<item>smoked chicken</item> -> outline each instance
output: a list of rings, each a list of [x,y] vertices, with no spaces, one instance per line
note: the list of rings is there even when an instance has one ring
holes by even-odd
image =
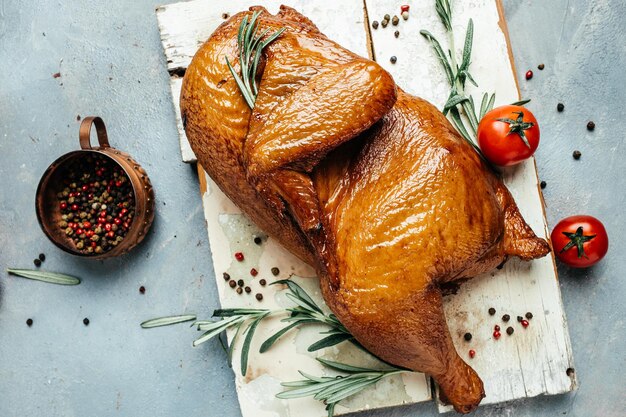
[[[221,25],[198,51],[185,74],[180,102],[185,132],[200,163],[224,193],[242,209],[255,223],[318,271],[325,301],[338,318],[364,347],[389,363],[430,374],[440,386],[444,397],[462,414],[474,410],[485,395],[480,377],[457,355],[445,321],[440,285],[488,272],[514,255],[527,261],[548,254],[548,242],[537,237],[525,222],[506,187],[434,106],[397,88],[391,76],[374,62],[356,55],[325,37],[308,18],[283,5],[276,16],[259,7],[235,15]],[[237,35],[243,18],[258,10],[257,26],[272,33],[283,27],[285,31],[264,49],[257,73],[258,95],[251,111],[227,65],[225,57],[239,70]]]

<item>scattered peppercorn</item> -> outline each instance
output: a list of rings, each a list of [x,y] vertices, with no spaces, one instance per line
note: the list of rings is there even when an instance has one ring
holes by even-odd
[[[406,5],[402,5],[401,7],[401,11],[404,12],[404,11],[408,12],[410,8],[410,6],[405,4]]]
[[[499,325],[495,325],[494,328],[495,331],[500,331],[500,327]]]
[[[397,62],[397,57],[395,56],[391,56],[390,61],[393,65],[394,64]]]
[[[529,326],[529,322],[527,320],[523,319],[521,322],[522,326],[525,328],[527,328]]]
[[[227,13],[223,13],[222,16],[223,19],[227,19],[229,18],[229,14]]]
[[[531,320],[533,318],[533,314],[531,312],[527,312],[525,315],[526,319]]]
[[[476,353],[475,350],[471,349],[470,351],[469,349],[469,356],[470,358],[474,358]]]
[[[33,322],[34,321],[30,318],[29,317],[26,321],[27,326],[30,327],[32,326]]]
[[[41,253],[40,253],[38,257],[41,262],[44,262],[46,258],[45,254]]]
[[[509,326],[506,331],[506,332],[509,336],[513,334],[514,332],[514,328]]]
[[[253,267],[250,271],[250,275],[254,277],[258,275],[258,271],[254,268]]]
[[[279,268],[275,267],[273,267],[272,269],[271,267],[271,272],[274,276],[278,276],[280,272]]]
[[[229,281],[229,285],[231,288],[235,288],[237,286],[237,282],[235,280],[231,280]]]
[[[593,121],[589,121],[587,124],[587,130],[592,131],[595,129],[595,123]]]
[[[470,341],[472,338],[472,334],[468,332],[464,334],[464,340],[466,341]]]
[[[383,20],[385,20],[389,21],[391,18],[391,16],[389,14],[385,14]]]
[[[488,310],[489,315],[493,315],[492,316],[496,314],[496,309],[492,307]]]
[[[261,293],[257,293],[255,296],[255,298],[259,301],[261,301],[263,299],[263,295]]]
[[[40,267],[42,263],[40,259],[37,258],[33,260],[33,262],[36,267]]]
[[[244,260],[244,256],[242,252],[236,252],[234,255],[235,259],[240,262]]]
[[[545,189],[547,185],[546,181],[541,181],[540,185],[541,189]]]
[[[529,80],[533,78],[533,72],[532,70],[528,70],[525,75],[526,80]]]
[[[377,21],[373,21],[372,24],[373,29],[377,29],[379,25],[379,22]]]
[[[259,283],[261,286],[265,286],[266,285],[266,281],[265,279],[261,279],[259,282]]]
[[[237,287],[236,290],[237,294],[242,294],[243,291],[241,287]]]
[[[579,150],[575,150],[572,155],[575,160],[579,160],[582,154],[581,153]]]
[[[400,34],[400,33],[397,29],[394,33],[395,38],[398,38]]]
[[[510,319],[510,315],[506,314],[502,316],[502,320],[505,322],[508,322]]]
[[[84,325],[87,326],[89,325],[90,321],[88,318],[84,318],[83,321]]]
[[[398,16],[394,15],[391,21],[392,23],[392,25],[397,26],[399,22],[399,20]]]
[[[570,377],[574,375],[575,371],[573,368],[567,368],[566,373],[566,375]]]
[[[145,288],[144,286],[140,286],[139,291],[141,294],[145,294],[146,289]]]
[[[407,11],[403,11],[401,14],[401,15],[404,20],[408,20],[409,16],[409,12]]]
[[[521,316],[517,316],[517,321],[521,323],[523,319],[523,317]]]
[[[543,70],[545,67],[546,66],[542,63],[538,65],[538,69],[541,70]]]
[[[500,338],[501,337],[501,333],[497,330],[493,332],[493,336],[496,340]]]
[[[244,285],[245,284],[243,279],[239,279],[237,282],[237,284],[239,287],[243,287]]]
[[[564,109],[564,104],[562,103],[558,103],[557,106],[557,110],[558,112],[562,112]]]
[[[382,20],[381,22],[381,26],[384,28],[388,25],[389,21],[390,20]]]
[[[226,281],[230,280],[231,277],[230,276],[227,272],[224,272],[223,275],[224,280]]]
[[[262,244],[262,240],[261,237],[255,236],[254,239],[254,243],[258,245],[261,245]]]

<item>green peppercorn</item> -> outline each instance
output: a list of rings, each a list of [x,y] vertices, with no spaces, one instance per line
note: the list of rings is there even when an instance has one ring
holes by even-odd
[[[391,21],[392,23],[392,25],[397,26],[399,22],[399,20],[398,16],[394,15]]]
[[[384,28],[386,28],[389,22],[388,20],[382,20],[381,22],[381,26]]]
[[[243,291],[241,287],[237,287],[236,290],[237,294],[242,294]]]
[[[377,21],[373,21],[372,24],[373,29],[377,29],[379,25],[379,22]]]

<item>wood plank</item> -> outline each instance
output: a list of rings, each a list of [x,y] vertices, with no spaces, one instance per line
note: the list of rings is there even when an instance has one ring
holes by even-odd
[[[491,404],[544,394],[557,394],[575,390],[577,383],[575,376],[567,376],[566,369],[573,367],[571,346],[553,257],[549,256],[529,263],[510,261],[504,269],[479,277],[462,286],[458,294],[446,298],[445,308],[449,326],[458,351],[482,377],[487,395],[482,404]],[[408,92],[423,97],[442,108],[449,95],[449,87],[441,66],[427,42],[418,32],[422,29],[430,30],[446,49],[448,44],[445,33],[434,8],[434,1],[412,2],[409,20],[371,31],[376,60],[391,73],[398,84]],[[461,52],[468,20],[472,17],[474,24],[474,37],[471,72],[479,87],[469,86],[468,91],[479,103],[483,92],[496,92],[496,106],[517,101],[519,95],[503,17],[499,12],[499,3],[494,0],[453,1],[453,28],[458,37],[455,41],[458,57]],[[534,160],[530,160],[518,166],[505,171],[504,180],[517,202],[524,217],[538,235],[546,238],[549,234],[542,203]],[[391,0],[366,0],[370,21],[381,20],[385,13],[400,15],[398,2]],[[524,330],[514,318],[529,311],[535,314],[528,329]],[[498,342],[492,338],[494,324],[501,325],[503,335]],[[463,336],[469,330],[474,336],[471,343],[464,342]],[[498,313],[492,318],[486,313],[489,307],[495,307]],[[506,313],[513,318],[507,325],[500,318]],[[504,330],[511,325],[516,332],[509,337]],[[468,359],[469,348],[477,352],[476,358]],[[397,57],[396,65],[389,62],[392,55]],[[441,412],[451,410],[439,404]],[[395,38],[394,30],[401,32],[399,38]]]
[[[576,379],[566,375],[565,370],[572,366],[571,348],[553,260],[548,257],[531,263],[511,262],[502,270],[477,278],[463,286],[457,295],[446,298],[446,315],[458,351],[465,356],[469,348],[477,350],[477,358],[468,361],[484,379],[487,396],[483,405],[543,394],[556,394],[576,389]],[[431,1],[412,5],[409,21],[400,20],[399,25],[371,31],[376,60],[392,73],[401,87],[442,107],[449,92],[444,76],[429,46],[419,34],[420,29],[428,29],[442,41],[445,37]],[[517,100],[518,94],[504,23],[495,0],[470,0],[455,3],[454,32],[463,34],[469,16],[474,19],[475,29],[472,73],[481,87],[468,92],[497,91],[497,105]],[[160,29],[170,71],[185,68],[197,48],[222,21],[222,13],[233,13],[253,3],[237,0],[225,6],[209,0],[197,0],[157,8]],[[207,177],[207,189],[203,199],[222,305],[240,301],[221,282],[221,272],[239,267],[231,262],[234,248],[256,251],[250,239],[241,247],[244,237],[257,232]],[[327,35],[360,54],[367,57],[368,51],[361,6],[353,1],[338,5],[320,1],[268,1],[268,10],[275,13],[278,3],[291,4],[313,19]],[[268,390],[284,377],[297,378],[297,374],[282,374],[290,366],[281,366],[277,375],[268,367],[256,369],[252,374],[265,373],[256,379],[244,380],[237,373],[237,386],[244,415],[279,415],[290,410],[298,415],[307,409],[312,415],[321,415],[318,403],[304,400],[279,405]],[[548,235],[534,160],[505,172],[505,180],[529,223],[537,233],[544,236]],[[264,272],[275,263],[284,271],[295,271],[303,277],[312,274],[269,238],[263,253],[253,255]],[[403,382],[407,397],[393,399],[392,403],[407,403],[425,400],[430,397],[427,381],[418,379]],[[366,0],[370,20],[380,20],[385,13],[400,15],[397,2]],[[292,348],[316,335],[313,330],[299,333],[283,343]],[[511,314],[515,334],[509,337],[504,332],[505,326],[499,319],[503,313]],[[515,320],[515,316],[523,314],[531,310],[535,316],[525,331]],[[374,402],[366,404],[356,401],[341,412],[386,405]],[[494,323],[503,326],[503,337],[497,342],[490,338]],[[181,82],[172,77],[172,91],[176,108]],[[475,335],[470,345],[461,338],[468,329]],[[265,354],[259,358],[251,358],[252,363],[267,363],[272,360]],[[280,294],[267,294],[266,299],[279,304]],[[304,281],[310,291],[316,291],[315,279]],[[485,311],[492,306],[498,310],[497,316],[489,317]],[[389,390],[383,387],[374,392],[389,396]],[[298,356],[303,367],[315,366]],[[388,59],[394,54],[398,62],[393,66]],[[459,36],[456,49],[461,49],[463,40]],[[279,350],[275,360],[285,360]],[[394,37],[394,30],[401,32],[399,38]],[[257,414],[258,406],[265,414]],[[180,133],[184,134],[178,117]],[[440,411],[450,410],[440,405]],[[267,331],[275,327],[274,322]]]

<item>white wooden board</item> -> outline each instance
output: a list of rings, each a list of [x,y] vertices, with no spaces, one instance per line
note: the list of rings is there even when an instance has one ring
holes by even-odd
[[[503,269],[477,278],[463,285],[457,295],[446,297],[446,316],[457,349],[483,379],[487,396],[481,404],[491,404],[544,394],[557,394],[574,390],[577,384],[575,374],[567,375],[566,370],[574,367],[566,321],[562,305],[553,256],[527,263],[512,261]],[[357,53],[368,57],[369,49],[364,22],[364,9],[361,0],[334,2],[322,1],[229,1],[195,0],[157,8],[157,15],[163,43],[171,74],[185,68],[198,47],[222,21],[222,13],[232,14],[254,4],[264,4],[271,13],[282,3],[295,7],[313,20],[328,36]],[[252,242],[252,234],[258,233],[209,179],[203,198],[214,264],[223,307],[259,304],[251,297],[243,298],[224,286],[220,272],[228,271],[245,276],[250,267],[258,267],[264,277],[272,266],[278,265],[284,278],[290,272],[306,277],[313,273],[270,239],[260,248]],[[449,93],[444,74],[428,44],[419,34],[419,29],[427,29],[447,45],[442,27],[435,12],[434,1],[411,2],[410,19],[386,28],[370,29],[374,56],[394,77],[399,86],[442,107]],[[314,328],[292,335],[271,351],[250,360],[255,370],[244,379],[236,370],[237,387],[243,416],[323,416],[323,408],[313,400],[281,401],[273,399],[281,380],[299,378],[295,370],[324,371],[302,347],[316,336]],[[452,0],[457,49],[462,48],[464,31],[469,17],[474,20],[475,30],[471,72],[480,87],[468,89],[477,97],[484,92],[496,92],[496,105],[513,102],[519,98],[507,41],[496,0]],[[534,161],[531,160],[506,172],[504,177],[524,216],[537,234],[544,237],[548,235]],[[428,400],[431,396],[427,380],[420,374],[414,374],[387,386],[383,385],[337,409],[338,413]],[[380,20],[386,13],[399,15],[400,2],[388,0],[365,0],[369,21]],[[182,144],[186,143],[178,114],[180,79],[173,75],[172,89]],[[322,354],[368,362],[366,358],[352,355],[342,346]],[[514,318],[529,311],[535,314],[528,329],[523,329]],[[240,249],[251,254],[243,265],[233,261],[232,253]],[[280,296],[265,289],[267,305],[284,303]],[[491,336],[495,323],[502,327],[502,337],[497,342]],[[316,279],[305,281],[308,291],[316,291]],[[191,161],[188,144],[183,149],[183,160]],[[499,319],[505,312],[513,318],[507,325]],[[463,334],[468,331],[474,336],[470,343],[463,341]],[[512,336],[506,336],[505,328],[510,325],[516,330]],[[498,309],[493,318],[487,314],[489,306]],[[270,333],[278,323],[274,323],[261,331]],[[469,360],[468,349],[476,350],[476,357]],[[390,64],[391,55],[398,57],[396,64]],[[399,38],[394,37],[394,30],[401,32]],[[441,412],[450,409],[439,404]]]

